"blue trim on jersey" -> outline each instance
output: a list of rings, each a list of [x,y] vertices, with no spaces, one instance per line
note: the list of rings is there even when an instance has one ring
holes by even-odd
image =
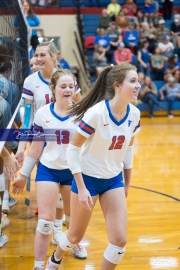
[[[54,117],[56,117],[58,120],[63,121],[67,120],[71,115],[70,114],[64,117],[61,117],[56,114],[54,110],[54,102],[50,104],[50,110]]]
[[[33,128],[37,131],[43,131],[43,128],[35,123],[34,122]]]
[[[87,124],[82,120],[81,121],[78,126],[80,129],[90,135],[94,133],[95,131],[95,129]]]
[[[33,93],[29,90],[25,88],[23,88],[22,91],[22,93],[30,96],[33,96]]]
[[[140,125],[140,120],[138,124],[135,128],[134,127],[133,134],[137,129],[138,127],[139,129]]]
[[[118,126],[119,126],[124,123],[128,116],[130,111],[130,106],[128,103],[127,108],[126,114],[123,119],[122,119],[118,122],[114,117],[111,112],[111,110],[109,104],[109,100],[105,100],[106,105],[109,113],[109,116],[114,123]]]
[[[40,71],[38,71],[38,75],[41,80],[46,84],[49,85],[49,81],[48,83],[46,80],[45,81],[41,75]]]

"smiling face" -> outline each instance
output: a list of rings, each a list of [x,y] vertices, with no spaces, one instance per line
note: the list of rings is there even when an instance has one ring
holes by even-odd
[[[52,69],[54,67],[54,63],[57,56],[56,54],[51,55],[49,52],[48,47],[44,46],[40,47],[37,47],[35,53],[34,57],[35,57],[37,65],[39,70]]]
[[[28,13],[30,9],[29,3],[25,1],[24,1],[22,5],[23,9],[25,13]]]
[[[32,57],[30,60],[30,67],[33,74],[35,72],[38,71],[38,68],[35,57]]]
[[[120,90],[120,94],[124,100],[128,103],[133,100],[137,100],[138,92],[141,87],[141,86],[138,80],[138,75],[136,71],[134,70],[129,70],[122,84],[121,83],[119,88]]]
[[[58,80],[54,90],[55,97],[57,102],[59,101],[67,103],[70,103],[75,92],[75,85],[73,77],[70,75],[62,75]]]

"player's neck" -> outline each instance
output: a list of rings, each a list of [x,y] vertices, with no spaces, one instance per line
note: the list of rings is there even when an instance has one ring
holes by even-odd
[[[53,74],[56,70],[54,67],[53,69],[51,68],[47,69],[49,68],[41,70],[40,71],[41,75],[43,78],[45,80],[49,82],[50,82],[50,80]]]
[[[54,104],[54,110],[57,115],[62,117],[68,115],[69,115],[69,108],[71,104],[69,103],[60,102],[56,101]]]
[[[119,121],[124,118],[125,114],[126,116],[127,106],[127,102],[125,102],[125,101],[121,99],[121,100],[114,98],[111,100],[109,100],[109,104],[111,112],[116,120]]]

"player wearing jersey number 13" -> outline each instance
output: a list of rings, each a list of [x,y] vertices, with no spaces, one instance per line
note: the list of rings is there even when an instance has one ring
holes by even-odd
[[[71,198],[71,221],[69,230],[61,235],[59,243],[55,252],[49,259],[47,263],[46,269],[58,269],[65,251],[79,242],[82,238],[88,225],[93,209],[98,197],[105,218],[108,237],[109,242],[102,259],[100,269],[103,270],[113,270],[121,260],[125,252],[126,238],[127,217],[126,202],[125,198],[128,194],[130,183],[133,158],[133,152],[134,136],[140,129],[140,113],[138,109],[128,102],[132,100],[136,100],[140,86],[136,69],[132,64],[123,63],[113,67],[106,67],[99,76],[87,96],[83,98],[81,102],[74,106],[71,113],[76,116],[76,121],[80,121],[76,132],[67,148],[67,158],[70,170],[74,176],[75,180],[73,180]],[[124,185],[122,179],[122,161],[124,164]]]
[[[70,221],[70,195],[73,176],[68,167],[66,156],[66,151],[68,144],[76,130],[77,126],[74,122],[74,118],[69,113],[69,108],[72,103],[72,98],[75,91],[75,84],[74,75],[68,70],[63,69],[55,72],[52,76],[50,85],[55,99],[55,102],[46,105],[42,107],[36,112],[34,120],[34,130],[41,133],[52,134],[50,139],[48,139],[48,135],[45,138],[45,145],[43,141],[33,141],[28,151],[26,159],[20,172],[20,176],[13,182],[13,192],[18,194],[23,191],[26,181],[39,158],[39,162],[36,177],[36,190],[39,213],[35,241],[35,255],[34,270],[44,270],[44,263],[50,240],[50,235],[53,229],[57,200],[58,200],[59,186],[60,184],[61,193],[64,204],[64,211],[66,219],[66,226],[68,226]],[[75,255],[78,248],[79,252],[84,255],[78,258],[84,259],[87,257],[87,253],[84,247],[79,244],[75,246],[71,246]],[[54,135],[56,141],[51,139]]]

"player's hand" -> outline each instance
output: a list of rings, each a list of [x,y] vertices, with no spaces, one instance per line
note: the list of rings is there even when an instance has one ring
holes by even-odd
[[[78,195],[80,204],[86,209],[90,211],[92,211],[92,209],[90,205],[90,204],[93,205],[93,201],[91,196],[89,192],[85,187],[84,189],[80,190],[78,190]]]
[[[8,177],[10,180],[14,180],[16,172],[17,172],[20,167],[19,163],[18,162],[15,158],[10,155],[2,160],[4,160],[4,175]]]
[[[22,193],[24,188],[26,184],[27,177],[23,175],[20,174],[13,182],[12,184],[13,188],[12,190],[13,194],[18,194]]]
[[[24,159],[24,151],[18,151],[15,156],[16,160],[19,162],[20,166],[21,167],[22,167]]]

